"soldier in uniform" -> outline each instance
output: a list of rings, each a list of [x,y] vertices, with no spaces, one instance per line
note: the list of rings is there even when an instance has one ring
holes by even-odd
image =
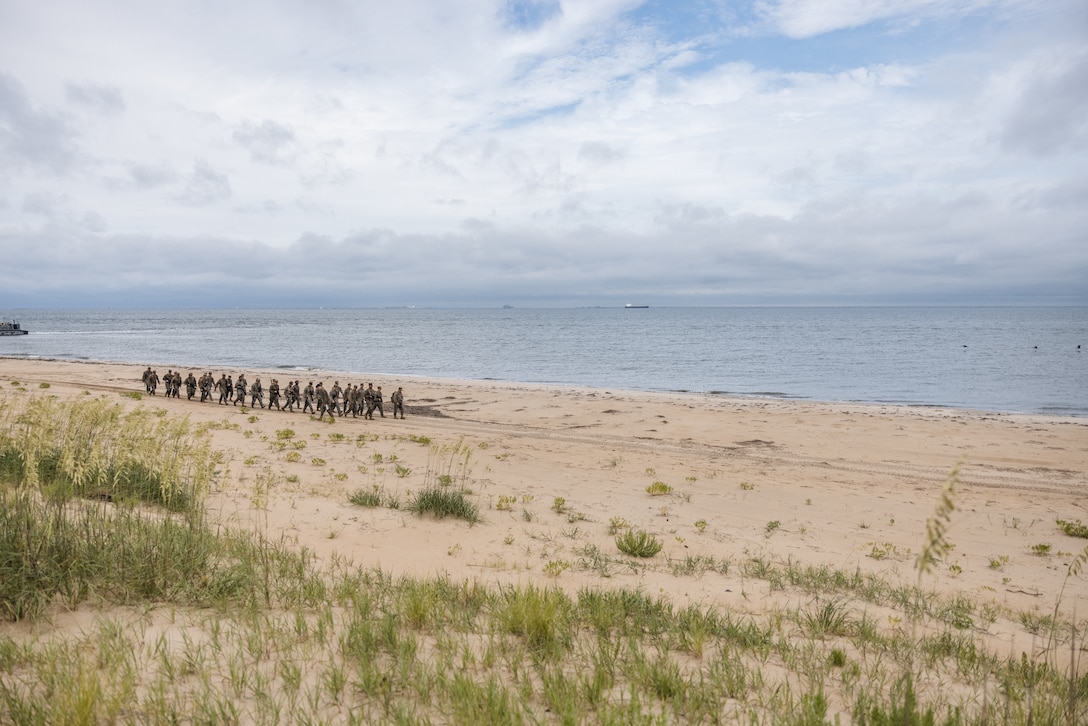
[[[330,393],[324,389],[323,382],[319,382],[316,387],[315,396],[317,403],[317,411],[319,421],[323,419],[324,412],[329,412],[330,420],[336,421],[331,408],[332,405]]]
[[[187,399],[191,400],[195,395],[197,387],[197,380],[191,370],[185,380],[185,383],[187,391]]]
[[[243,407],[245,406],[245,399],[247,387],[247,383],[245,379],[244,374],[240,374],[239,377],[234,386],[235,396],[233,403],[236,407],[240,401]]]
[[[149,394],[151,393],[150,380],[152,374],[152,370],[150,366],[149,366],[142,376],[142,381],[145,386],[145,391]]]
[[[382,387],[378,386],[373,395],[373,401],[374,409],[378,411],[381,417],[384,417]]]
[[[220,390],[219,403],[221,405],[226,405],[230,398],[233,392],[233,381],[225,374],[221,374],[221,378],[216,382],[216,388]]]
[[[272,379],[269,386],[269,403],[268,408],[271,410],[274,406],[277,410],[281,410],[279,398],[280,398],[280,388],[277,379]]]
[[[331,403],[331,409],[333,414],[343,415],[340,409],[340,401],[342,390],[338,381],[334,381],[334,386],[329,390],[329,395]]]
[[[311,414],[315,412],[314,403],[315,390],[312,380],[307,386],[303,393],[303,404],[302,411],[304,414],[308,408],[310,410]]]
[[[396,419],[399,413],[402,420],[404,419],[403,394],[402,386],[398,388],[391,396],[391,401],[393,405],[393,418]]]
[[[152,371],[149,380],[149,391],[150,395],[156,395],[156,390],[160,381],[156,371]]]
[[[367,387],[363,393],[363,402],[365,406],[365,412],[364,419],[372,419],[372,415],[374,408],[374,401],[373,403],[374,392],[372,383],[367,383]]]
[[[251,401],[251,408],[255,408],[259,404],[262,409],[264,408],[263,395],[263,388],[259,377],[256,377],[254,384],[250,387]]]

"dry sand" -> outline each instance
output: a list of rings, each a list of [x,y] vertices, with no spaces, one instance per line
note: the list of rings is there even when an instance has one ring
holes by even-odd
[[[229,525],[253,527],[329,558],[332,554],[399,575],[442,575],[485,582],[536,582],[576,589],[581,586],[638,588],[683,605],[691,602],[756,612],[797,600],[797,595],[744,576],[737,563],[754,556],[877,573],[892,580],[915,581],[915,557],[947,476],[960,463],[956,509],[948,537],[956,546],[925,585],[1024,610],[1050,611],[1064,583],[1063,608],[1085,612],[1085,579],[1066,579],[1068,563],[1088,542],[1062,534],[1054,520],[1088,519],[1088,419],[988,413],[935,408],[734,398],[437,379],[357,378],[331,372],[246,370],[247,378],[316,380],[381,384],[387,394],[404,385],[408,419],[367,419],[338,418],[331,426],[299,413],[243,409],[158,396],[137,401],[118,394],[141,391],[141,365],[0,359],[0,386],[17,380],[29,390],[64,396],[89,391],[128,406],[154,406],[196,421],[225,421],[239,426],[214,431],[214,446],[225,453],[224,474],[208,505],[214,517]],[[484,521],[472,526],[458,520],[437,520],[386,507],[364,508],[348,503],[350,492],[378,486],[404,500],[447,469],[456,476],[465,458],[449,452],[470,450],[466,483],[478,500]],[[590,545],[622,562],[608,528],[614,517],[647,530],[665,543],[645,571],[615,566],[608,574],[578,566]],[[677,577],[669,566],[689,558],[733,558],[729,572]],[[288,428],[308,444],[293,464],[272,446],[278,430]],[[673,487],[670,494],[651,497],[645,489],[656,480]],[[563,561],[572,565],[557,577],[548,573]],[[553,511],[556,498],[565,499],[565,511]],[[1049,555],[1036,554],[1037,545],[1051,545]]]

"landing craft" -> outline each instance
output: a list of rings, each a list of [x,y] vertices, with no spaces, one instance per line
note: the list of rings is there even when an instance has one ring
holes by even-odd
[[[0,336],[5,336],[26,335],[29,331],[22,329],[20,323],[13,321],[0,321]]]

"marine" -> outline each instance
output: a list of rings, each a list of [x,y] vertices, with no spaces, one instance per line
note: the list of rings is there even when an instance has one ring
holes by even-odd
[[[262,409],[264,408],[263,393],[263,388],[259,377],[256,377],[254,384],[250,387],[251,401],[251,408],[255,407],[259,404]]]
[[[391,395],[390,399],[393,405],[393,418],[396,419],[399,413],[402,420],[404,419],[403,392],[402,387],[398,387],[396,391]]]
[[[314,403],[315,390],[312,380],[307,386],[303,393],[303,404],[302,411],[304,414],[308,408],[310,410],[311,414],[315,412]]]
[[[323,416],[325,412],[329,412],[330,419],[334,421],[335,419],[333,412],[331,409],[332,404],[330,394],[323,388],[323,382],[319,382],[316,387],[315,396],[317,404],[318,421],[323,420]]]
[[[247,383],[245,379],[244,374],[240,374],[238,379],[234,386],[235,396],[233,405],[237,406],[240,401],[243,407],[245,406],[245,399],[247,387]]]
[[[280,388],[277,379],[272,379],[269,386],[269,401],[268,408],[271,409],[274,407],[278,410],[282,410],[280,404]]]

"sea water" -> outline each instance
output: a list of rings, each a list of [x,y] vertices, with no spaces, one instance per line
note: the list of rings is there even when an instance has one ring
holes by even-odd
[[[1088,416],[1088,307],[821,307],[659,308],[641,309],[607,308],[522,309],[228,309],[200,310],[74,309],[6,311],[32,332],[27,336],[0,338],[0,356],[127,362],[182,370],[229,372],[250,368],[327,369],[356,375],[419,376],[561,384],[606,388],[952,407],[996,411]]]

